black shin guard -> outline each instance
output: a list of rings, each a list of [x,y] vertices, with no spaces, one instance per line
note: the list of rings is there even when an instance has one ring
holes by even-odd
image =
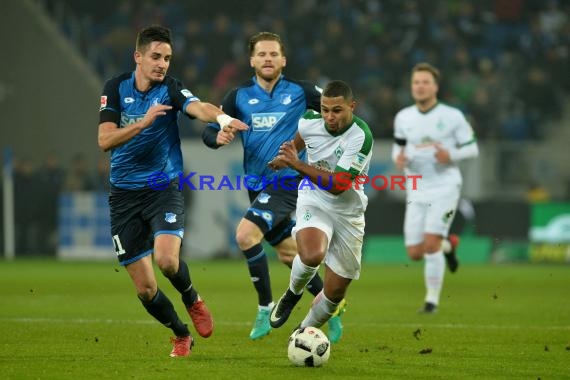
[[[254,286],[258,294],[258,299],[259,305],[268,306],[272,301],[272,295],[267,257],[261,244],[258,244],[247,250],[243,251],[244,254],[247,259],[248,269]]]
[[[306,286],[306,288],[313,296],[317,296],[322,290],[323,288],[323,282],[318,272],[317,272],[309,282]]]
[[[179,259],[179,265],[178,272],[173,276],[168,278],[174,287],[181,293],[183,302],[186,306],[190,306],[197,300],[198,294],[194,288],[191,281],[189,270],[187,265],[184,260]]]
[[[186,336],[190,335],[188,328],[179,318],[171,302],[165,294],[158,289],[156,294],[152,300],[147,302],[142,300],[141,301],[147,312],[151,315],[166,327],[170,328],[176,336]]]

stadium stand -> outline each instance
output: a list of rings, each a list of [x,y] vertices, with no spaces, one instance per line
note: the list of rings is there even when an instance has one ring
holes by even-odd
[[[259,30],[270,30],[282,34],[289,46],[287,75],[323,83],[329,78],[340,78],[352,83],[361,105],[359,111],[374,127],[377,139],[392,136],[392,120],[396,110],[410,103],[408,87],[409,68],[419,61],[428,61],[440,67],[444,75],[441,99],[460,108],[471,117],[479,139],[518,141],[542,140],[552,133],[550,125],[562,116],[563,103],[570,91],[569,61],[570,25],[570,6],[568,2],[531,0],[441,1],[327,1],[325,6],[319,1],[293,0],[230,2],[183,2],[171,0],[134,2],[98,1],[44,0],[43,4],[69,38],[86,57],[103,79],[118,71],[131,69],[134,34],[145,24],[161,23],[174,29],[178,54],[171,68],[173,75],[180,78],[204,98],[217,103],[226,90],[250,75],[245,54],[247,37]]]

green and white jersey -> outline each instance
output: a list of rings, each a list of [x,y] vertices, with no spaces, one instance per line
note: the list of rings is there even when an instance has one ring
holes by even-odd
[[[310,110],[299,120],[298,131],[305,143],[308,164],[332,172],[349,172],[353,178],[359,175],[367,175],[372,154],[373,140],[369,127],[362,119],[354,115],[352,122],[349,127],[339,134],[332,133],[328,130],[320,113]],[[367,198],[360,184],[360,189],[356,190],[354,184],[347,190],[338,195],[334,195],[316,185],[313,190],[302,181],[299,187],[299,196],[309,196],[324,202],[332,210],[340,211],[351,210],[358,212],[363,212],[367,205]]]
[[[455,163],[443,164],[438,163],[435,157],[436,145],[440,145],[445,149],[451,151],[463,146],[476,143],[473,130],[461,111],[453,107],[438,102],[434,107],[426,112],[421,112],[415,105],[404,108],[396,115],[394,123],[394,136],[396,140],[406,140],[404,153],[409,161],[405,169],[405,175],[419,175],[423,177],[417,180],[417,190],[413,190],[409,180],[406,189],[409,197],[417,198],[423,195],[430,195],[440,193],[445,189],[453,187],[459,190],[462,184],[461,172]]]

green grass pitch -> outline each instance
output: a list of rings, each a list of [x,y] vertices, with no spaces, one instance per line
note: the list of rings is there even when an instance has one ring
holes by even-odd
[[[396,265],[364,264],[361,279],[352,283],[348,296],[349,306],[344,318],[345,334],[340,342],[332,347],[330,360],[321,368],[296,368],[289,363],[286,353],[287,339],[291,329],[304,317],[312,297],[307,292],[287,323],[260,341],[250,341],[248,335],[256,310],[256,299],[244,261],[189,261],[193,281],[214,314],[216,326],[213,336],[207,340],[196,336],[196,343],[190,358],[168,358],[170,331],[148,316],[138,301],[126,271],[114,262],[101,263],[18,260],[14,262],[0,261],[0,379],[11,379],[318,379],[570,379],[570,267],[561,265],[464,265],[454,276],[447,272],[440,310],[436,315],[420,315],[416,313],[423,300],[423,265]],[[283,264],[271,261],[273,296],[277,299],[285,289],[289,271]],[[180,300],[168,282],[160,277],[160,286],[170,296],[182,318],[189,322]]]

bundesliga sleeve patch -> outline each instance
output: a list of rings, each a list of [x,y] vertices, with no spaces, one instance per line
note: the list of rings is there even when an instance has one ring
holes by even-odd
[[[100,110],[104,109],[107,105],[107,96],[103,95],[102,97],[101,95],[100,106]]]
[[[351,165],[351,169],[361,172],[364,166],[364,164],[366,160],[366,155],[362,153],[357,153],[357,154],[355,158],[352,162]]]
[[[184,89],[182,90],[181,91],[182,95],[186,97],[186,98],[190,98],[194,96],[189,90],[185,89]]]

